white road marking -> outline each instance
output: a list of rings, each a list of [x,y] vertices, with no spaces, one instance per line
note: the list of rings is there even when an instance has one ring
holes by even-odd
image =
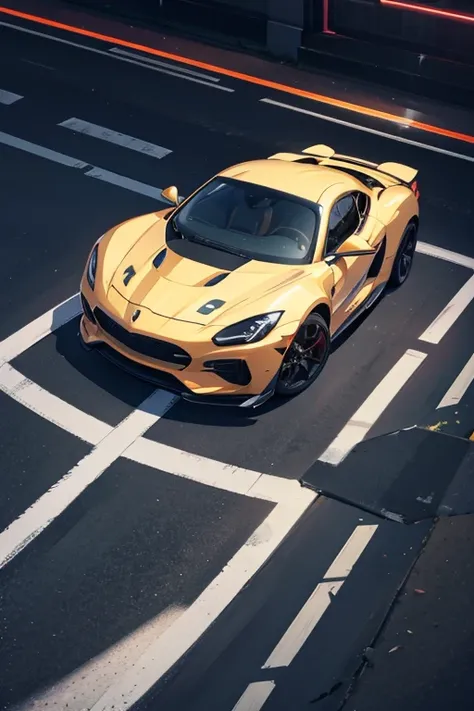
[[[297,502],[282,503],[276,506],[208,587],[171,627],[167,629],[139,659],[133,667],[124,672],[115,685],[109,689],[89,711],[109,711],[113,708],[120,709],[129,708],[136,702],[180,660],[254,576],[278,547],[289,532],[316,498],[312,491],[301,489],[309,494],[302,497]]]
[[[83,174],[87,177],[93,178],[140,194],[162,202],[166,202],[161,194],[161,189],[98,167],[91,166],[90,164],[84,162],[14,136],[0,132],[0,142],[10,146],[29,153],[72,168],[81,169],[90,168]]]
[[[140,626],[111,645],[49,686],[43,686],[33,692],[30,697],[23,700],[15,706],[15,711],[30,711],[51,708],[66,711],[86,711],[121,675],[125,667],[133,665],[149,645],[181,616],[186,609],[185,605],[171,605]]]
[[[474,156],[459,153],[421,142],[375,129],[323,114],[315,112],[292,105],[280,102],[267,98],[259,99],[260,102],[286,109],[299,113],[311,116],[324,121],[340,125],[363,132],[372,134],[398,142],[403,143],[451,157],[474,163]]]
[[[426,358],[426,354],[413,350],[408,350],[385,376],[368,397],[321,456],[318,460],[333,465],[339,465],[354,447],[361,442],[384,411]]]
[[[172,153],[170,149],[151,143],[142,140],[98,125],[75,117],[73,117],[58,124],[58,126],[66,128],[78,133],[93,137],[146,155],[157,159],[161,159]]]
[[[124,62],[163,74],[170,75],[185,80],[223,91],[233,93],[234,89],[206,81],[175,71],[171,71],[139,61],[115,54],[113,54],[109,51],[102,50],[58,37],[45,33],[10,23],[1,21],[0,25],[22,32],[47,39],[56,42],[84,50],[116,60]]]
[[[285,502],[294,502],[298,505],[300,496],[306,496],[298,481],[287,479],[242,468],[187,452],[162,443],[150,440],[145,437],[139,437],[124,449],[121,456],[148,467],[201,484],[233,493],[276,503]],[[0,369],[0,390],[33,412],[60,428],[87,443],[95,446],[112,432],[113,427],[59,398],[26,377],[6,362]]]
[[[323,579],[317,586],[269,656],[262,669],[273,669],[289,666],[310,636],[330,605],[334,597],[339,591],[376,532],[378,525],[362,525],[357,526],[327,571]],[[232,711],[260,711],[275,687],[275,681],[255,682],[249,684]],[[105,711],[105,708],[98,708],[91,711]]]
[[[94,178],[128,190],[134,192],[138,193],[162,202],[166,202],[162,196],[162,189],[158,188],[110,171],[99,168],[93,168],[84,174],[88,177]]]
[[[112,427],[72,405],[61,400],[24,376],[7,363],[22,354],[40,340],[63,326],[81,312],[79,293],[50,310],[0,343],[0,371],[0,389],[31,410],[66,431],[88,443],[96,445],[111,432]],[[139,436],[123,452],[123,456],[140,464],[206,485],[230,492],[274,502],[299,502],[299,497],[307,495],[297,481],[261,473],[203,457]]]
[[[71,168],[82,169],[86,168],[89,164],[71,157],[25,140],[0,131],[0,143],[4,144],[40,157],[45,158],[53,162],[58,163]]]
[[[7,363],[0,366],[0,390],[33,412],[73,435],[93,445],[99,444],[104,438],[110,434],[113,428],[109,425],[86,413],[47,391],[23,375]]]
[[[6,90],[0,89],[0,104],[10,105],[22,99],[24,97],[17,94]]]
[[[259,711],[267,701],[275,686],[275,681],[260,681],[258,682],[254,682],[249,685],[235,706],[232,711]]]
[[[81,312],[80,298],[78,292],[72,296],[43,314],[16,332],[0,342],[0,365],[5,362],[12,360],[57,329],[64,325],[71,320]]]
[[[433,245],[419,241],[417,245],[416,251],[422,254],[446,261],[474,270],[474,258],[464,255]]]
[[[109,50],[112,53],[137,59],[142,61],[148,63],[178,72],[205,79],[212,82],[220,83],[220,78],[216,77],[193,70],[188,69],[178,65],[167,63],[145,55],[121,49],[122,48],[114,47]]]
[[[176,397],[162,391],[156,391],[115,428],[110,431],[81,461],[0,534],[0,569],[11,560],[29,543],[33,540],[118,458],[128,446],[154,424],[172,405]]]
[[[438,405],[436,409],[457,405],[461,400],[474,380],[474,354],[473,354],[446,393]]]
[[[295,482],[282,483],[281,479],[217,463],[211,473],[207,471],[209,461],[140,437],[122,452],[125,457],[147,463],[166,471],[164,464],[174,470],[178,468],[179,458],[186,469],[182,476],[230,491],[243,489],[246,495],[279,501],[272,512],[222,572],[183,616],[143,656],[138,664],[123,677],[121,685],[115,689],[109,689],[94,710],[109,709],[110,699],[119,703],[126,699],[138,700],[194,643],[269,557],[317,496]],[[160,189],[90,166],[89,176],[105,180],[121,187],[159,199]],[[466,266],[465,257],[422,244],[420,252],[437,251],[433,256]],[[0,355],[3,355],[2,346],[9,341],[10,351],[27,350],[25,331],[19,340],[16,334],[0,344]],[[14,146],[23,150],[42,148],[39,154],[47,158],[60,155],[37,146],[14,138]],[[38,506],[43,501],[54,503],[55,492],[69,492],[68,488],[60,488],[62,480],[58,485],[37,502]],[[38,508],[28,515],[29,519],[18,519],[34,525],[36,515],[42,511]],[[33,334],[34,343],[46,334],[44,325]],[[70,158],[73,167],[89,166]],[[90,424],[81,424],[83,436],[87,434]],[[0,553],[3,537],[11,527],[0,535]],[[194,462],[195,469],[190,469],[190,461]],[[112,438],[116,429],[106,436]],[[244,484],[238,481],[241,473]],[[38,155],[37,150],[30,151]]]
[[[474,276],[472,276],[463,286],[451,300],[439,315],[433,321],[419,338],[419,340],[433,344],[438,344],[448,331],[469,305],[474,298]]]
[[[331,604],[331,600],[340,590],[355,564],[359,559],[379,526],[375,525],[359,525],[353,532],[327,571],[322,582],[315,589],[262,667],[263,669],[289,666],[317,625],[324,613]]]
[[[150,440],[145,437],[140,437],[124,452],[123,456],[138,463],[208,486],[235,493],[276,503],[285,503],[290,507],[293,503],[298,506],[300,497],[305,495],[304,490],[297,480],[286,479],[273,475],[265,474],[208,458],[184,451],[159,442]]]
[[[153,199],[163,200],[161,193],[162,189],[132,179],[88,164],[75,158],[58,153],[52,150],[5,133],[0,132],[0,142],[16,148],[70,167],[82,169],[90,168],[84,175],[104,181],[125,189],[142,194]],[[474,270],[474,258],[470,257],[423,242],[417,242],[417,252],[429,256],[460,265]]]

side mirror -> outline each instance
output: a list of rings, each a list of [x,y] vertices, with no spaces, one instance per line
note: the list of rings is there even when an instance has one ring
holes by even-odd
[[[180,200],[177,187],[175,186],[171,186],[161,191],[161,194],[164,199],[176,205],[180,204]]]
[[[341,259],[346,257],[369,256],[375,254],[377,250],[373,249],[369,249],[367,250],[355,250],[343,252],[338,252],[329,254],[323,259],[327,264],[331,265],[335,263]]]

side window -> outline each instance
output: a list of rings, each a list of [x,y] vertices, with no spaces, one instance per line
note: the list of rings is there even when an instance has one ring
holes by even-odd
[[[359,211],[353,195],[349,195],[342,198],[335,203],[331,211],[329,222],[328,234],[325,253],[327,254],[336,251],[341,244],[350,236],[355,233],[358,228],[360,221]]]

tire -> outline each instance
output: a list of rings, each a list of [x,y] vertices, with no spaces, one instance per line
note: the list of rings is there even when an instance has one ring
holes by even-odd
[[[406,227],[402,236],[400,243],[393,265],[391,274],[388,283],[391,288],[398,288],[406,281],[411,271],[417,243],[417,237],[418,227],[415,221],[411,220]]]
[[[323,317],[317,313],[311,313],[300,326],[291,344],[286,352],[280,369],[279,376],[275,390],[276,395],[283,397],[292,397],[302,392],[312,385],[323,369],[329,356],[330,346],[330,337],[328,325]],[[303,361],[308,364],[308,377],[304,377],[305,368]],[[295,375],[295,382],[290,383],[289,378],[294,371]],[[314,337],[314,342],[312,346],[306,346]],[[308,357],[304,358],[301,353],[309,353]],[[301,373],[302,379],[298,381],[298,373]],[[295,370],[299,359],[299,371]]]

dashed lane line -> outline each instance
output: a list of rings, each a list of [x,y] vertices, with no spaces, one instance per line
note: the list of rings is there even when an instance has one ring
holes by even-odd
[[[425,353],[409,349],[397,362],[374,389],[369,396],[358,409],[329,446],[319,458],[319,461],[336,466],[340,464],[354,447],[361,442],[381,415],[423,362],[426,357]]]
[[[462,399],[474,380],[474,354],[473,354],[450,387],[438,405],[436,409],[453,406],[457,405]]]
[[[172,70],[165,69],[161,67],[147,63],[140,56],[140,60],[134,59],[89,46],[85,45],[62,38],[3,21],[1,21],[0,26],[4,26],[30,35],[37,36],[62,44],[84,50],[113,59],[153,71],[161,74],[170,76],[229,93],[234,93],[235,90],[229,87],[203,80],[182,72],[177,67]]]
[[[0,131],[0,143],[18,149],[36,156],[64,166],[82,171],[88,168],[87,172],[82,173],[87,177],[94,178],[146,196],[158,201],[165,202],[161,194],[162,189],[141,182],[101,168],[93,166],[85,162],[66,155],[45,147]]]
[[[442,339],[473,300],[474,298],[474,274],[455,295],[419,338],[422,341],[433,344],[439,344]]]
[[[276,669],[289,666],[303,646],[333,602],[335,597],[343,586],[351,572],[377,531],[379,525],[359,525],[354,530],[326,572],[323,579],[317,586],[286,631],[262,667],[263,670]],[[260,711],[275,688],[275,679],[251,683],[246,689],[232,711]]]
[[[297,615],[264,664],[263,669],[286,667],[290,665],[330,605],[332,599],[340,590],[356,563],[362,555],[377,529],[379,525],[359,525],[355,529],[326,572],[323,579],[317,586]]]
[[[264,705],[275,688],[275,681],[271,680],[269,681],[263,681],[253,682],[249,684],[232,711],[259,711]]]
[[[68,167],[80,170],[90,167],[88,163],[71,157],[56,151],[34,143],[11,135],[4,132],[0,131],[0,143],[48,160],[62,165]]]
[[[84,175],[128,190],[145,196],[168,205],[162,195],[162,189],[158,188],[104,169],[96,167],[93,167],[84,174]]]
[[[87,136],[105,141],[140,153],[156,159],[161,159],[171,154],[171,150],[166,148],[120,132],[74,117],[73,117],[59,123],[58,126],[68,129],[76,133],[80,133]]]
[[[139,60],[143,62],[176,72],[204,79],[210,82],[219,83],[221,78],[193,70],[191,70],[175,64],[166,63],[145,55],[124,50],[118,47],[113,47],[108,50],[112,53]]]
[[[20,95],[6,90],[0,89],[0,104],[7,105],[11,105],[15,103],[24,97]]]
[[[165,202],[161,194],[162,189],[106,170],[101,168],[92,166],[80,160],[57,152],[53,150],[0,131],[0,142],[12,147],[66,166],[81,170],[89,169],[84,175],[107,182],[130,191],[136,192],[156,200]],[[419,253],[474,270],[474,258],[451,251],[428,243],[419,241],[416,248]]]
[[[1,13],[32,22],[40,25],[83,36],[109,44],[125,47],[150,55],[156,56],[176,62],[180,65],[186,65],[206,70],[218,75],[225,76],[259,86],[307,99],[336,108],[346,110],[372,118],[381,119],[399,125],[471,144],[474,144],[474,136],[438,126],[425,123],[406,116],[394,114],[367,106],[359,105],[337,98],[305,90],[298,87],[277,82],[199,60],[120,38],[107,35],[82,27],[73,26],[44,17],[1,6]],[[19,31],[32,32],[22,26],[1,22],[3,24]],[[42,33],[32,33],[41,34],[48,39],[62,41],[58,37]],[[96,50],[89,46],[83,46],[84,49]]]

